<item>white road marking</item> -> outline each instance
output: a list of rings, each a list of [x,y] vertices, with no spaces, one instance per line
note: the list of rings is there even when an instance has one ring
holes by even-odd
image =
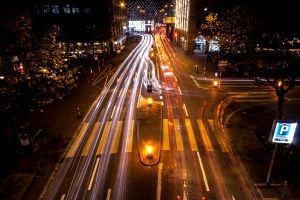
[[[182,94],[182,93],[180,89],[180,87],[178,87],[178,89],[181,96]]]
[[[186,114],[187,117],[188,115],[188,114],[185,104],[183,104],[183,109],[185,110]]]
[[[111,117],[112,119],[113,117],[116,106],[114,106],[113,111]]]
[[[110,200],[111,190],[112,189],[108,189],[107,197],[106,200]]]
[[[163,163],[159,163],[158,171],[158,175],[157,190],[157,200],[160,200],[161,196],[161,173],[163,165]]]
[[[99,162],[100,158],[97,158],[97,160],[94,168],[90,182],[88,188],[88,190],[90,190],[93,182],[97,167],[98,167]]]
[[[203,176],[204,181],[206,188],[207,191],[210,191],[207,181],[206,175],[204,169],[201,159],[200,154],[201,153],[197,152],[198,159],[200,164],[200,166]]]
[[[63,194],[60,200],[64,200],[65,198],[65,194]]]

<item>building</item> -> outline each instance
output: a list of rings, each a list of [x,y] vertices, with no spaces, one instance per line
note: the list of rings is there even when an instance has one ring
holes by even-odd
[[[38,0],[34,0],[29,2],[33,16],[33,26],[36,33],[43,31],[45,27],[48,27],[52,25],[56,26],[60,34],[59,41],[69,44],[77,44],[80,48],[92,46],[94,50],[104,50],[106,49],[112,53],[116,52],[118,47],[123,42],[119,40],[126,30],[128,22],[127,17],[127,1],[125,0],[121,2],[116,0]]]
[[[218,50],[218,44],[217,40],[211,40],[209,45],[206,42],[205,36],[208,34],[204,31],[206,30],[201,30],[201,26],[205,21],[206,16],[211,13],[222,12],[227,8],[238,3],[238,0],[229,0],[225,1],[219,0],[172,0],[173,7],[174,11],[172,15],[176,17],[176,23],[170,23],[169,26],[171,28],[167,28],[167,34],[171,41],[175,41],[183,48],[186,53],[203,52],[203,53],[208,51],[210,52]]]

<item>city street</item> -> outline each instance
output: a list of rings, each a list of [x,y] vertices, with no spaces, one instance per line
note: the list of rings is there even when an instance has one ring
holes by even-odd
[[[252,113],[247,115],[247,119],[259,111],[269,106],[268,110],[276,109],[276,102],[277,98],[273,91],[252,80],[244,78],[223,78],[219,87],[214,87],[213,83],[217,78],[213,76],[217,69],[215,63],[205,61],[207,69],[207,78],[203,73],[193,71],[188,65],[193,59],[187,61],[185,55],[177,53],[181,49],[167,41],[164,36],[141,35],[140,43],[131,44],[136,46],[126,58],[122,58],[123,62],[116,67],[104,63],[98,76],[91,73],[90,84],[99,89],[98,96],[93,95],[96,100],[81,118],[83,120],[73,139],[68,147],[64,157],[46,184],[41,189],[40,199],[178,199],[258,199],[274,197],[275,189],[264,194],[264,190],[269,189],[264,180],[270,159],[271,152],[263,151],[265,156],[269,156],[264,163],[258,166],[251,164],[257,162],[252,155],[260,152],[262,148],[253,148],[260,145],[253,132],[260,130],[268,130],[272,121],[274,112],[267,111],[261,118],[267,121],[261,125],[260,117],[255,117],[259,122],[248,125],[242,122],[238,128],[235,121],[245,120],[243,113]],[[147,87],[150,83],[153,87],[151,97],[153,101],[162,106],[162,128],[160,134],[160,155],[159,163],[147,166],[141,159],[138,135],[144,127],[137,127],[138,122],[137,109],[140,103],[148,98]],[[299,103],[297,86],[287,97],[290,109]],[[274,167],[274,175],[271,179],[273,188],[280,190],[283,186],[283,182],[278,181],[278,168]],[[291,199],[300,194],[287,191]],[[153,43],[155,56],[149,56]],[[290,119],[297,120],[299,116],[293,115]],[[245,125],[253,128],[243,129]],[[291,182],[297,183],[296,179],[291,179]],[[261,166],[261,173],[256,173]],[[198,63],[203,66],[204,60]],[[233,113],[240,108],[241,112]],[[29,194],[26,199],[32,199]],[[240,132],[244,137],[239,138]],[[254,143],[249,144],[249,140]]]

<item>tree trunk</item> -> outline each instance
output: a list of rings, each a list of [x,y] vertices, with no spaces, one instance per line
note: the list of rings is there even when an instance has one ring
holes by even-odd
[[[277,119],[280,120],[282,119],[283,103],[284,103],[284,94],[285,94],[283,89],[279,89],[276,93],[278,97],[278,102],[277,115]]]

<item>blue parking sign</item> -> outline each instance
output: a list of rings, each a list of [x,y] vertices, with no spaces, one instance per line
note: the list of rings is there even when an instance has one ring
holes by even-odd
[[[276,121],[275,127],[272,139],[273,144],[274,143],[290,143],[294,140],[293,139],[297,125],[297,123],[293,122],[280,121]],[[272,132],[271,133],[272,135]]]

